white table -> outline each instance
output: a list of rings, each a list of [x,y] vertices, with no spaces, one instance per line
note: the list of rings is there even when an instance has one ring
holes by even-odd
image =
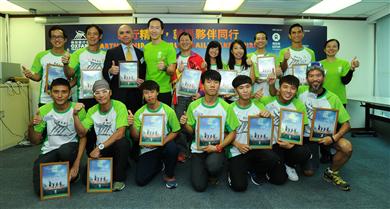
[[[376,132],[371,129],[370,123],[370,119],[373,119],[382,121],[390,123],[390,119],[388,118],[379,116],[371,113],[370,109],[375,109],[387,111],[390,111],[390,98],[388,97],[365,96],[364,96],[351,96],[347,99],[360,102],[362,107],[365,107],[365,129],[364,131],[356,132],[352,132],[351,136],[353,137],[356,135],[368,135],[377,136]]]

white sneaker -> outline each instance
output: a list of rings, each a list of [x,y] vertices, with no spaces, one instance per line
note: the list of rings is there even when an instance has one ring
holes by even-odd
[[[286,170],[286,172],[288,176],[288,179],[292,181],[298,181],[299,179],[299,178],[295,169],[295,168],[290,167],[286,165],[285,164]]]

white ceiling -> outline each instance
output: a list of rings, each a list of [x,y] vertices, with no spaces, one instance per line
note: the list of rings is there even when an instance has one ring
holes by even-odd
[[[246,15],[253,15],[264,16],[268,15],[285,16],[303,16],[302,12],[321,1],[319,0],[246,0],[236,12],[229,14]],[[140,14],[144,13],[173,14],[204,14],[203,9],[206,0],[186,0],[182,1],[176,0],[128,0],[134,11],[122,11],[117,13],[133,13]],[[100,14],[104,13],[98,10],[86,0],[9,0],[12,2],[28,10],[28,9],[32,8],[36,9],[38,15],[53,14]],[[363,1],[331,15],[314,15],[321,17],[362,18],[366,18],[377,13],[385,9],[390,9],[390,0],[361,0]],[[19,14],[17,13],[9,13],[12,14]]]

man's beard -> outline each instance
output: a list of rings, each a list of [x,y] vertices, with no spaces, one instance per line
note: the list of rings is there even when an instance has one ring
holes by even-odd
[[[323,88],[323,84],[322,83],[318,85],[310,85],[310,91],[312,92],[316,92]]]

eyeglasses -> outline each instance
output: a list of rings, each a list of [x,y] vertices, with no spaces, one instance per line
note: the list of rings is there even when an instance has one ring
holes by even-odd
[[[93,93],[95,97],[96,96],[103,95],[104,94],[108,94],[109,92],[110,91],[106,89],[104,90],[96,91]]]
[[[64,37],[65,36],[52,36],[51,39],[54,40],[58,39],[61,40],[62,39],[63,41]]]

